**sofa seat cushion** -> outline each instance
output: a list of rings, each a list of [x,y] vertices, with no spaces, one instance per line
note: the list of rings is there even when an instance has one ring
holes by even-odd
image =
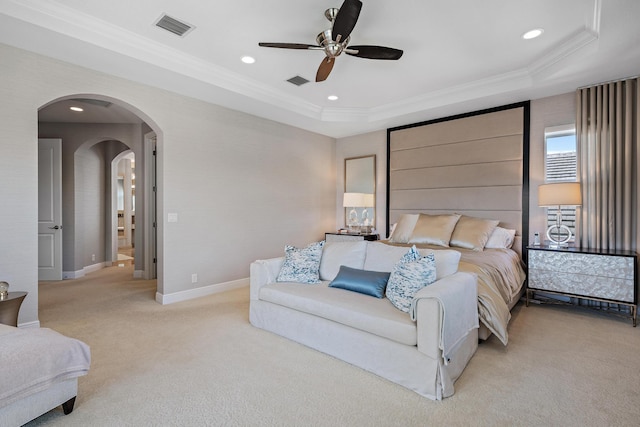
[[[387,298],[377,298],[342,289],[329,287],[327,281],[312,285],[287,282],[274,283],[263,286],[260,290],[259,299],[333,321],[407,345],[417,345],[417,339],[416,324],[411,320],[409,315],[395,308]]]

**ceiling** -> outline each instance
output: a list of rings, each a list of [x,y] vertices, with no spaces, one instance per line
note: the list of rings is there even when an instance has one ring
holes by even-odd
[[[340,7],[342,0],[278,0],[247,2],[190,0],[113,0],[100,2],[81,0],[0,0],[0,42],[12,45],[69,62],[329,136],[342,137],[479,109],[574,91],[577,87],[637,75],[640,71],[640,0],[451,0],[365,0],[357,25],[351,35],[351,44],[383,45],[405,50],[399,61],[379,61],[340,55],[328,80],[315,84],[315,73],[324,56],[321,51],[260,48],[258,42],[284,42],[314,44],[316,35],[331,25],[324,16],[325,8]],[[154,25],[163,13],[196,27],[182,38]],[[78,114],[68,119],[66,108],[50,111],[49,120],[80,120]],[[532,28],[544,28],[542,37],[523,41],[521,35]],[[297,87],[286,81],[297,75],[312,82]],[[257,60],[249,66],[239,60],[246,54]],[[328,95],[338,95],[338,101],[328,101]]]

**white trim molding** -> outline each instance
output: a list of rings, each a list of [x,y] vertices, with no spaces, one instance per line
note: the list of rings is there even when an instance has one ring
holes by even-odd
[[[243,288],[249,286],[249,278],[245,278],[232,281],[181,291],[169,294],[163,294],[159,292],[156,293],[156,301],[163,305],[189,300],[223,292],[230,290]]]

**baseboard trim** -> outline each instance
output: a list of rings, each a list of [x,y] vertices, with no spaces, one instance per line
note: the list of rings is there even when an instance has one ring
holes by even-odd
[[[136,278],[144,278],[144,270],[134,270],[134,274],[133,277]]]
[[[163,305],[189,300],[227,291],[230,290],[237,289],[249,286],[249,278],[246,278],[217,284],[215,284],[188,290],[167,294],[156,293],[156,301]]]
[[[87,274],[100,270],[108,266],[110,266],[110,262],[103,262],[101,263],[97,263],[92,265],[86,266],[81,270],[73,271],[63,271],[63,279],[75,279],[83,277]]]

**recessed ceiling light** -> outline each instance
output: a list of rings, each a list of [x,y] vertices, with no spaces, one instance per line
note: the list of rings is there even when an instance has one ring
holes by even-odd
[[[523,39],[527,40],[536,38],[543,34],[544,30],[540,28],[538,28],[525,32],[522,36]]]
[[[78,112],[80,112],[84,111],[83,108],[79,107],[72,106],[71,108],[70,106],[70,110]]]
[[[243,62],[247,64],[251,64],[255,63],[255,59],[253,57],[249,56],[244,56],[241,58],[242,62]]]
[[[334,95],[329,95],[327,99],[331,101],[335,101],[339,99],[338,96]]]

